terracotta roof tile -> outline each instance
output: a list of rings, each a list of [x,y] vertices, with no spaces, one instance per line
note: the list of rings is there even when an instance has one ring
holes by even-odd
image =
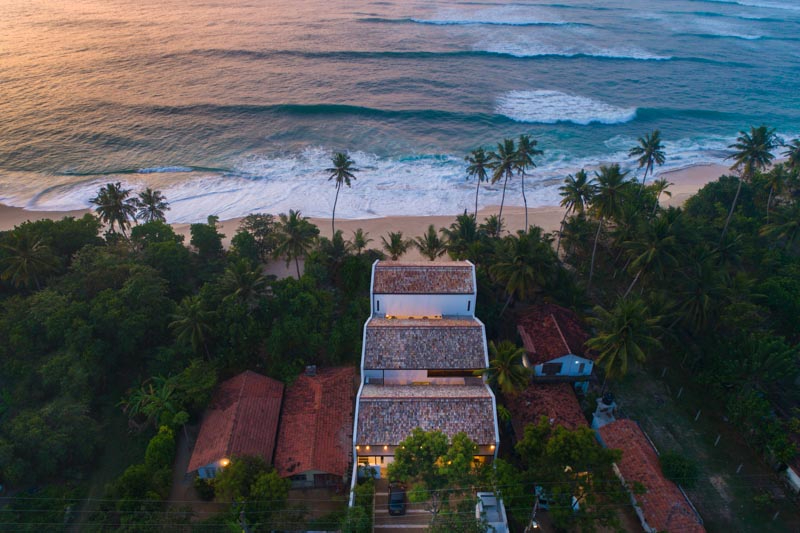
[[[639,482],[647,488],[646,494],[634,495],[643,512],[645,519],[649,525],[659,531],[680,532],[701,532],[705,531],[693,510],[675,484],[664,477],[656,452],[639,426],[632,420],[625,419],[615,421],[602,427],[598,431],[602,440],[607,447],[622,450],[622,458],[617,464],[619,470],[629,487],[633,482]]]
[[[367,324],[364,367],[371,369],[477,369],[486,367],[486,354],[483,339],[483,327],[476,319],[404,320],[374,318]]]
[[[301,375],[286,391],[275,457],[275,466],[279,474],[285,477],[312,470],[343,476],[346,474],[351,459],[355,393],[354,389],[355,369],[351,367],[318,370],[316,376]]]
[[[524,428],[529,424],[537,424],[543,415],[547,417],[551,424],[560,425],[568,429],[573,430],[588,424],[572,387],[569,383],[551,383],[547,384],[532,384],[515,396],[507,398],[507,406],[512,415],[512,422],[517,439],[521,439],[524,434]]]
[[[362,390],[358,416],[357,444],[384,445],[397,445],[411,434],[412,430],[418,427],[424,430],[441,430],[450,438],[462,430],[475,442],[480,445],[494,444],[496,440],[494,421],[494,410],[492,398],[485,386],[375,386],[366,393]]]
[[[471,294],[475,292],[475,287],[473,281],[473,264],[466,262],[447,262],[443,263],[421,262],[393,262],[379,261],[375,268],[373,283],[373,293],[378,294]]]
[[[593,354],[585,352],[584,344],[589,337],[577,316],[571,310],[552,304],[541,304],[525,312],[518,320],[518,329],[531,364],[537,365],[571,353],[586,358],[593,359]]]
[[[200,431],[189,464],[187,471],[191,472],[222,459],[237,455],[251,455],[260,456],[271,463],[274,448],[284,385],[279,382],[251,371],[246,371],[222,383],[215,392],[210,406],[204,415]]]

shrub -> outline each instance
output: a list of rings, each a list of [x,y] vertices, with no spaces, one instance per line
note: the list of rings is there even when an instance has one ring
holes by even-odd
[[[663,472],[666,477],[674,482],[687,488],[691,488],[695,486],[699,475],[699,471],[697,466],[694,462],[680,454],[673,452],[666,452],[660,456],[661,467]]]

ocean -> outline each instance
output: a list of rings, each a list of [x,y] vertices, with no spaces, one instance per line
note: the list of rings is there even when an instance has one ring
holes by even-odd
[[[99,186],[117,180],[136,190],[149,186],[163,190],[171,204],[170,222],[196,222],[213,213],[225,219],[257,212],[278,213],[297,208],[307,216],[329,216],[336,191],[324,172],[333,151],[349,151],[360,170],[352,187],[341,192],[336,215],[343,218],[460,213],[474,204],[474,182],[466,180],[464,156],[479,145],[489,148],[506,137],[530,134],[544,151],[527,182],[529,206],[558,204],[558,186],[567,174],[605,162],[619,162],[637,172],[627,152],[640,136],[660,128],[667,152],[666,169],[723,161],[738,131],[764,122],[788,140],[800,135],[800,2],[796,0],[554,0],[546,1],[184,0],[0,0],[0,203],[35,210],[84,209]],[[481,205],[499,204],[501,186],[482,187]],[[507,205],[523,205],[518,182],[509,185]]]

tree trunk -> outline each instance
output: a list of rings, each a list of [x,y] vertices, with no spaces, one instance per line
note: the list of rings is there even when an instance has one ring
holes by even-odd
[[[721,235],[719,243],[719,247],[721,248],[722,243],[727,232],[729,224],[732,218],[739,195],[741,190],[743,180],[744,179],[740,178],[736,193],[733,201],[727,218],[725,224],[723,231]]]
[[[522,193],[523,197],[525,212],[525,232],[527,235],[529,226],[528,223],[528,213],[527,202],[525,192],[524,180],[525,176],[524,170],[521,174]]]
[[[336,207],[338,200],[338,196],[340,189],[340,185],[341,184],[337,183],[335,200],[333,208],[332,217],[332,235],[331,237],[332,241],[335,234],[335,224],[334,226],[335,218],[335,213]]]
[[[481,181],[479,177],[477,179],[476,193],[475,202],[475,220],[477,221],[478,201],[478,196],[480,183]]]
[[[507,183],[508,178],[508,174],[506,174],[504,182],[503,193],[502,193],[500,210],[498,217],[498,225],[497,229],[496,236],[499,237],[502,224],[502,213],[503,209]]]
[[[661,192],[659,191],[653,210],[651,214],[651,218],[655,216],[658,208],[659,206]]]
[[[770,214],[771,202],[774,190],[774,186],[771,186],[770,188],[767,205],[767,223],[769,223]]]
[[[569,211],[565,211],[564,217],[563,217],[561,222],[560,227],[559,233],[557,241],[556,255],[558,256],[559,251],[560,247],[560,243],[563,232],[566,219],[569,213]]]
[[[594,267],[595,261],[596,250],[598,242],[599,236],[602,226],[602,218],[598,222],[598,227],[595,238],[591,260],[590,265],[590,272],[589,279],[587,285],[587,291],[590,289],[593,276]]]
[[[298,280],[302,277],[301,276],[299,268],[299,263],[298,256],[295,256],[294,260],[295,260],[296,267],[297,273],[297,278]]]
[[[502,317],[504,313],[512,300],[513,294],[514,293],[510,294],[502,310],[501,311],[500,316]]]
[[[628,288],[626,292],[624,293],[623,298],[626,298],[638,280],[643,270],[644,269],[640,269],[637,273],[631,284]]]

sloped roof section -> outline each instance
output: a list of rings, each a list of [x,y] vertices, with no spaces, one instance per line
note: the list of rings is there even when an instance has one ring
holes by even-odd
[[[561,425],[567,429],[572,430],[588,425],[571,385],[567,383],[556,383],[538,384],[534,383],[518,394],[507,398],[507,406],[512,415],[512,423],[517,439],[522,439],[524,435],[524,428],[529,424],[538,424],[542,416],[546,417],[552,425]]]
[[[346,474],[352,454],[352,437],[355,401],[355,369],[350,367],[317,370],[316,376],[302,375],[287,389],[284,401],[275,457],[275,467],[279,474],[285,477],[313,470],[342,476]]]
[[[378,294],[473,294],[475,290],[473,275],[473,265],[465,261],[436,263],[430,262],[403,262],[379,261],[375,267],[373,282],[373,293]]]
[[[477,369],[486,367],[486,356],[483,339],[483,329],[481,323],[472,318],[430,319],[391,319],[373,318],[367,325],[364,363],[364,367],[370,369]]]
[[[192,472],[201,467],[232,456],[250,455],[263,457],[267,462],[271,462],[274,449],[284,387],[282,383],[251,371],[246,371],[220,384],[213,397],[211,404],[204,416],[198,437],[189,464],[187,471]]]
[[[418,427],[426,431],[441,430],[450,438],[463,430],[477,445],[490,445],[496,442],[494,419],[494,407],[491,395],[486,387],[481,385],[471,386],[384,386],[364,385],[360,399],[358,417],[357,444],[386,445],[397,445],[406,438]]]
[[[635,497],[642,510],[647,524],[659,531],[696,533],[705,531],[698,517],[676,485],[664,477],[657,454],[644,433],[635,421],[623,418],[601,427],[598,431],[602,440],[607,447],[622,450],[622,457],[617,466],[629,489],[638,481],[648,490],[643,494],[636,494]]]
[[[575,313],[570,310],[554,304],[542,304],[534,307],[525,312],[518,320],[518,331],[522,339],[530,362],[535,365],[549,361],[568,354],[572,354],[590,359],[594,358],[592,353],[586,351],[584,345],[589,336]]]

